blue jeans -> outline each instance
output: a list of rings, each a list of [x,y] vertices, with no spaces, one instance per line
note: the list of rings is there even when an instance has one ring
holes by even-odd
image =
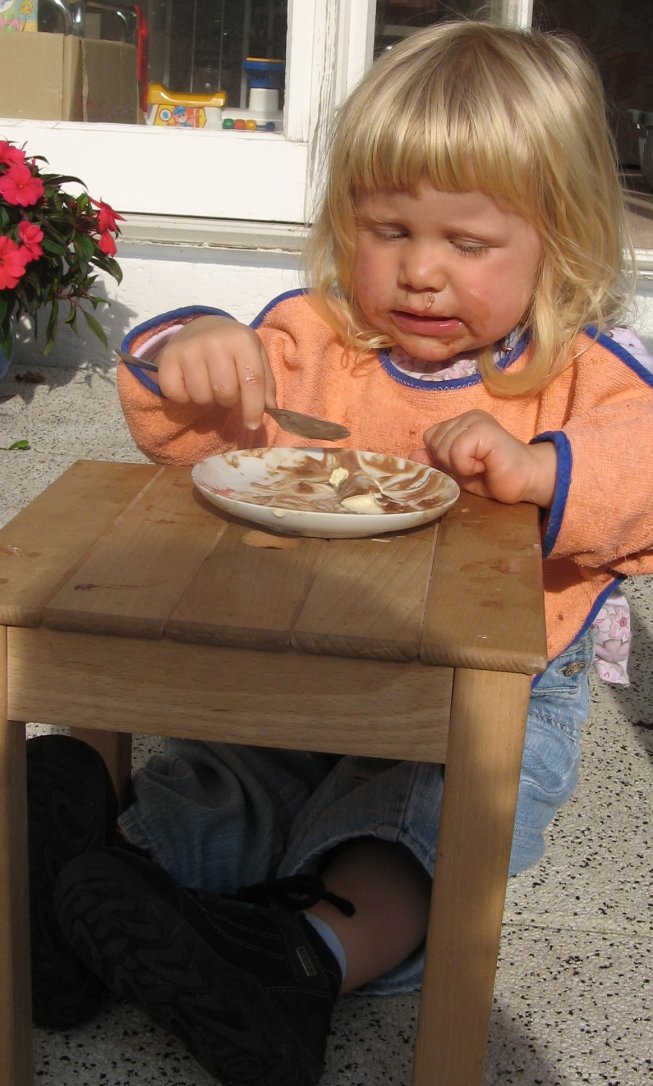
[[[375,837],[408,847],[429,873],[433,873],[443,783],[442,766],[171,739],[166,741],[165,754],[154,756],[134,778],[134,801],[120,818],[121,829],[136,846],[143,848],[182,885],[227,893],[259,881],[318,869],[327,853],[337,845],[358,837]],[[514,875],[535,864],[545,852],[544,831],[562,804],[571,796],[578,778],[580,729],[589,711],[589,675],[593,649],[591,634],[586,634],[548,667],[533,688],[530,700],[509,874]],[[364,989],[365,993],[397,994],[419,987],[423,956],[418,952],[396,969]]]

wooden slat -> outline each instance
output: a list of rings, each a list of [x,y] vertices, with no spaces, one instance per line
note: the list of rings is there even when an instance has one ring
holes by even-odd
[[[97,537],[109,527],[121,512],[161,469],[151,465],[78,461],[0,531],[0,622],[9,625],[37,626],[40,622],[42,606],[81,559]]]
[[[226,526],[226,520],[197,496],[187,467],[169,468],[162,471],[140,498],[96,545],[43,610],[43,623],[52,628],[139,637],[162,637],[167,618],[184,590]]]
[[[532,505],[505,505],[464,493],[442,520],[437,544],[433,577],[427,603],[421,654],[423,662],[482,669],[534,674],[546,667],[546,644],[542,600],[542,562],[537,523],[538,510]]]
[[[276,535],[233,522],[222,536],[217,546],[202,565],[173,612],[166,626],[166,633],[175,639],[236,647],[275,650],[289,649],[293,622],[310,585],[314,566],[326,544],[321,540]]]
[[[292,639],[293,648],[305,652],[393,660],[414,660],[418,653],[425,595],[430,575],[435,527],[430,525],[430,530],[372,539],[330,541],[295,627]]]
[[[121,730],[127,721],[134,721],[142,733],[386,758],[441,762],[445,759],[453,675],[450,668],[425,668],[418,660],[404,663],[375,660],[356,660],[288,652],[278,653],[158,640],[95,636],[44,628],[8,630],[10,682],[9,713],[16,719],[37,719],[45,724],[65,722],[78,729]]]

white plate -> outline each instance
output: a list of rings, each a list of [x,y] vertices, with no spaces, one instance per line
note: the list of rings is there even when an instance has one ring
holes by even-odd
[[[457,499],[460,492],[455,481],[443,473],[411,460],[377,453],[337,448],[296,448],[277,447],[235,451],[209,458],[193,468],[192,477],[197,488],[215,505],[240,518],[285,534],[325,538],[366,537],[413,527],[439,518]],[[378,502],[371,502],[372,512],[353,512],[345,507],[329,480],[335,468],[342,468],[355,477],[378,496]],[[384,493],[379,492],[375,482],[382,487]]]

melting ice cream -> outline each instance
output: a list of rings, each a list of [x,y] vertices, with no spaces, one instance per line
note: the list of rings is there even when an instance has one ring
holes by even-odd
[[[339,513],[374,514],[412,512],[428,509],[442,500],[452,483],[447,476],[417,462],[384,454],[344,449],[305,449],[299,457],[297,449],[266,449],[240,451],[224,454],[229,468],[228,486],[214,487],[216,493],[239,501],[285,509]]]

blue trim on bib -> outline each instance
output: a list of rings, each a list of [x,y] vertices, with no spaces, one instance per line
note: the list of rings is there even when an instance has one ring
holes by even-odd
[[[585,330],[586,335],[606,349],[626,365],[641,379],[650,387],[653,388],[653,374],[642,365],[629,351],[607,334],[599,332],[595,326],[588,326]]]
[[[563,431],[553,431],[543,433],[531,440],[530,445],[548,441],[555,445],[557,453],[557,471],[555,489],[552,503],[548,513],[547,525],[542,541],[543,557],[547,557],[553,550],[561,527],[571,480],[572,460],[572,452],[570,443]]]
[[[284,301],[311,293],[305,288],[295,288],[277,296],[268,303],[253,320],[249,326],[253,329],[257,329],[268,313],[279,304]]]
[[[377,352],[383,369],[391,379],[404,386],[430,392],[435,391],[452,391],[475,386],[483,382],[479,372],[473,374],[447,380],[427,380],[418,376],[414,377],[398,369],[391,359],[387,349],[382,349]],[[522,336],[515,345],[497,364],[498,368],[502,370],[517,361],[527,346],[528,341],[527,337]]]

